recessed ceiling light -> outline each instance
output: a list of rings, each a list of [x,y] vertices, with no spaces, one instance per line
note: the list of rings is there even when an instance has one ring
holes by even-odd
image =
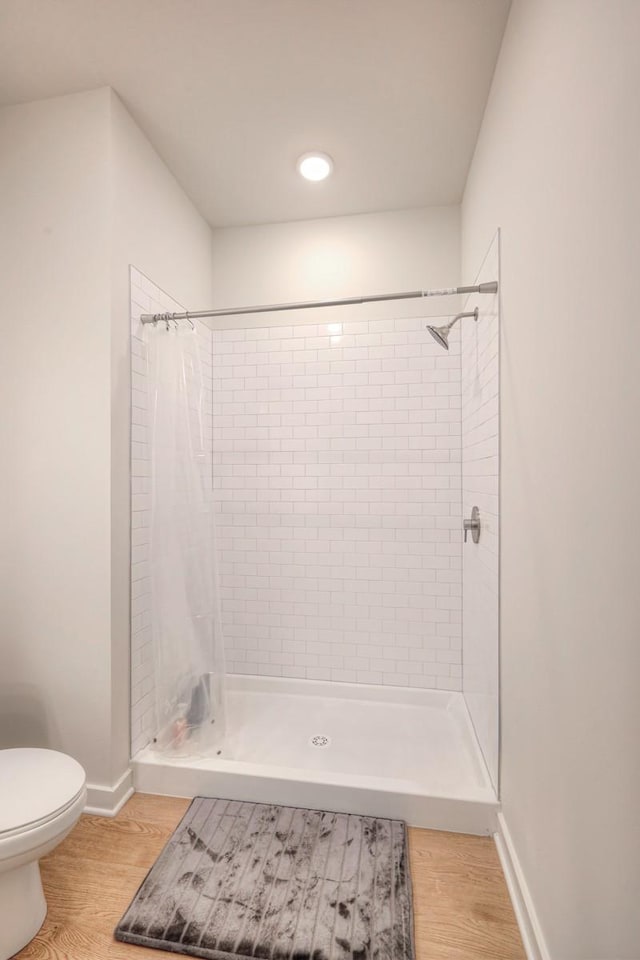
[[[297,169],[304,178],[311,181],[319,181],[323,180],[329,176],[333,169],[333,162],[331,157],[325,153],[317,152],[303,154],[297,161]]]

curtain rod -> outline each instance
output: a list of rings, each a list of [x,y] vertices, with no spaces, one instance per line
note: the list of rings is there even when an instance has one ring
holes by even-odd
[[[374,302],[444,296],[475,293],[484,294],[495,294],[498,289],[498,283],[494,281],[475,285],[368,296],[321,301],[305,301],[266,305],[261,305],[200,311],[190,311],[179,313],[142,314],[139,319],[144,325],[170,320],[188,320],[259,313],[263,313],[337,306],[352,305]]]

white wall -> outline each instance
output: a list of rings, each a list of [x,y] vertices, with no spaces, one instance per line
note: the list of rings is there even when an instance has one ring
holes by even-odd
[[[437,207],[424,209],[321,219],[252,227],[220,229],[213,232],[213,305],[219,307],[345,297],[455,285],[459,284],[459,207]],[[410,301],[321,310],[312,314],[296,312],[263,317],[263,323],[295,322],[328,323],[345,319],[358,320],[431,314],[454,309],[457,297],[446,300]],[[238,326],[237,317],[214,321],[217,327]]]
[[[639,543],[634,518],[640,483],[640,332],[637,281],[640,258],[640,113],[638,109],[640,6],[635,0],[515,0],[465,195],[463,210],[463,265],[476,265],[498,225],[502,230],[502,791],[504,812],[553,960],[637,960],[640,951],[639,886],[640,701],[637,692],[640,658]]]
[[[109,198],[108,183],[109,98],[104,90],[2,109],[0,113],[0,262],[3,309],[0,384],[2,559],[1,590],[0,745],[40,745],[66,750],[84,763],[90,782],[107,782],[112,765],[110,682],[110,510],[109,506],[110,354]]]
[[[0,256],[5,319],[1,356],[2,424],[2,664],[0,670],[0,745],[25,744],[46,745],[68,751],[84,764],[91,784],[110,789],[126,770],[129,754],[129,262],[135,262],[190,307],[211,300],[211,232],[110,89],[102,90],[7,108],[0,112]]]
[[[130,469],[130,297],[129,264],[133,265],[190,310],[211,302],[211,231],[115,94],[110,93],[112,224],[111,290],[112,339],[111,344],[112,367],[111,390],[112,414],[111,480],[112,516],[112,607],[113,623],[112,646],[112,687],[114,723],[118,725],[113,735],[119,746],[121,768],[129,756],[129,655]],[[134,698],[140,695],[139,684],[134,684]]]

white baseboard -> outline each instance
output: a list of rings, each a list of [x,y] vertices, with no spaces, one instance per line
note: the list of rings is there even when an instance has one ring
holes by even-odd
[[[497,830],[494,837],[502,867],[528,960],[551,960],[551,956],[547,947],[528,886],[526,881],[502,811],[497,813]]]
[[[101,785],[87,784],[87,802],[84,812],[92,815],[108,817],[114,817],[134,792],[132,769],[128,768],[112,787]]]

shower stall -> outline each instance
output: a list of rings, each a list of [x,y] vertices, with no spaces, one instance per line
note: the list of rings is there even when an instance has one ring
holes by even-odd
[[[493,830],[499,790],[498,657],[499,457],[499,242],[496,235],[473,287],[460,288],[465,299],[435,328],[432,315],[367,320],[366,303],[391,297],[353,298],[340,304],[363,304],[338,323],[314,301],[303,322],[289,323],[281,305],[257,326],[241,318],[256,308],[236,309],[233,328],[217,329],[214,315],[188,314],[148,278],[131,268],[132,398],[132,755],[137,789],[153,793],[218,796],[403,818],[414,825],[479,833]],[[396,299],[429,295],[422,290]]]

